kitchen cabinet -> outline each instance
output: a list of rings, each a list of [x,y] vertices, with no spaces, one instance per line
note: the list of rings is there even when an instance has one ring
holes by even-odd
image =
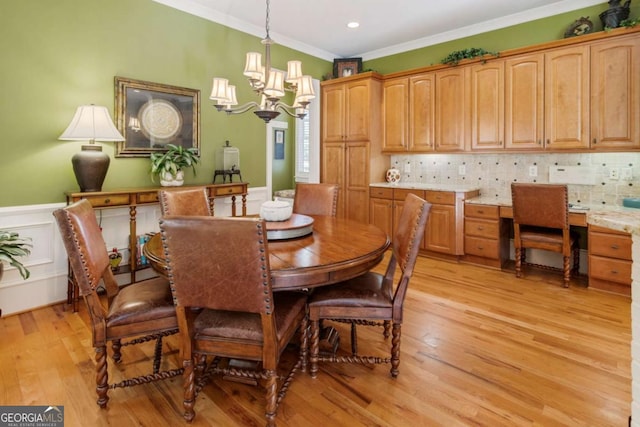
[[[471,150],[500,149],[504,147],[504,108],[505,104],[504,87],[504,61],[498,60],[485,63],[475,64],[469,67],[470,93],[471,102],[469,111],[471,123]]]
[[[401,77],[385,80],[383,88],[383,117],[384,129],[383,152],[393,153],[398,152],[412,152],[417,153],[430,152],[434,151],[435,125],[435,73],[421,73],[407,77]]]
[[[504,260],[508,259],[509,255],[509,241],[508,237],[509,233],[507,223],[500,220],[499,206],[489,205],[480,205],[465,203],[464,251],[465,255],[463,259],[467,262],[499,268],[501,268]]]
[[[538,150],[543,148],[544,130],[544,54],[529,54],[513,57],[505,60],[505,110],[505,149],[526,150]]]
[[[394,231],[393,212],[394,214],[393,207],[394,202],[393,197],[393,188],[371,187],[370,190],[370,207],[369,222],[383,230],[388,236],[392,236]]]
[[[462,152],[466,149],[468,137],[467,113],[469,102],[467,98],[468,92],[468,81],[465,77],[467,67],[457,67],[435,72],[435,81],[436,93],[435,104],[436,140],[435,151]]]
[[[381,121],[382,82],[380,74],[370,72],[348,77],[321,82],[321,108],[322,112],[321,123],[321,182],[338,184],[340,189],[337,210],[337,216],[369,223],[369,186],[371,182],[382,179],[389,164],[389,158],[381,153],[382,136]]]
[[[589,45],[579,45],[564,48],[552,49],[544,54],[545,62],[545,148],[554,150],[577,149],[588,149],[590,145],[589,140],[590,106],[590,74]]]
[[[634,35],[595,43],[591,44],[591,129],[592,147],[599,150],[614,149],[633,149],[640,148],[640,84],[637,79],[640,74],[640,39]]]
[[[631,296],[631,268],[632,264],[631,253],[632,240],[630,234],[590,225],[588,229],[589,283],[590,288],[599,289]]]

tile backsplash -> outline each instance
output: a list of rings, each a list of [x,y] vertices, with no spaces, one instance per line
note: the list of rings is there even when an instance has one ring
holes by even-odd
[[[590,168],[594,179],[590,185],[569,184],[569,201],[573,203],[590,204],[621,205],[623,197],[640,197],[640,153],[632,152],[622,153],[569,153],[503,154],[430,154],[391,155],[391,165],[401,171],[401,183],[448,184],[462,184],[480,187],[482,195],[500,198],[510,198],[510,182],[526,182],[549,183],[549,166],[578,166]],[[531,176],[532,169],[537,170],[537,176]]]

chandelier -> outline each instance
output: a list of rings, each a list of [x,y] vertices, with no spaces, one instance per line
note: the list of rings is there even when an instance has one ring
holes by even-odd
[[[265,48],[265,66],[262,65],[262,54],[255,52],[247,52],[245,68],[243,73],[248,79],[250,86],[260,99],[260,103],[252,101],[238,107],[236,96],[236,86],[229,84],[228,79],[215,77],[210,98],[219,112],[223,111],[229,114],[242,114],[255,108],[254,113],[267,123],[272,119],[284,112],[293,117],[302,118],[306,116],[310,102],[315,96],[313,89],[311,76],[302,75],[302,62],[296,60],[288,61],[287,72],[271,68],[270,46],[274,43],[269,34],[270,0],[266,0],[266,37],[261,41]],[[293,105],[288,105],[280,99],[285,96],[285,91],[295,92],[295,99]]]

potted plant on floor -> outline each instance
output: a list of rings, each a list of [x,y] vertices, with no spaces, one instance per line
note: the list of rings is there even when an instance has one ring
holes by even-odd
[[[191,167],[195,176],[196,172],[195,166],[199,161],[197,147],[186,148],[172,144],[167,144],[167,152],[152,153],[150,156],[151,160],[151,169],[152,179],[157,175],[160,179],[161,186],[181,186],[184,182],[184,168]]]
[[[30,275],[30,271],[17,259],[20,257],[29,255],[32,245],[29,238],[20,238],[18,233],[5,230],[0,230],[0,278],[2,277],[4,266],[4,261],[17,269],[25,281]]]

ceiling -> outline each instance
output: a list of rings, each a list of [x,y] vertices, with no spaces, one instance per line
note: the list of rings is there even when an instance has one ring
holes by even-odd
[[[329,61],[335,58],[360,57],[367,60],[440,43],[586,7],[607,3],[603,0],[447,0],[442,1],[418,0],[270,0],[270,36],[277,43]],[[153,0],[160,3],[262,38],[265,34],[266,0]],[[345,25],[350,21],[360,21],[360,28],[350,29]]]

